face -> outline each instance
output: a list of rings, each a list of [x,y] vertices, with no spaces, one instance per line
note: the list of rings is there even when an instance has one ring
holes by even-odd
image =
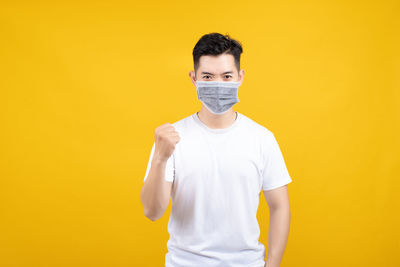
[[[193,84],[196,86],[196,81],[234,81],[242,83],[244,75],[244,70],[242,69],[238,73],[235,63],[233,55],[227,54],[220,54],[222,55],[215,56],[209,55],[201,56],[199,60],[199,67],[196,74],[192,71],[188,72]]]

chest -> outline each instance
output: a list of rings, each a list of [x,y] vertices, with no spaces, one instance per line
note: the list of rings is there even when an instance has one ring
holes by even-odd
[[[209,136],[195,133],[183,135],[179,144],[176,148],[175,159],[175,182],[174,186],[179,187],[187,192],[196,192],[196,189],[213,190],[220,190],[228,188],[235,190],[246,190],[256,193],[260,191],[262,182],[260,169],[261,159],[260,146],[258,140],[250,136],[238,133],[239,134]]]

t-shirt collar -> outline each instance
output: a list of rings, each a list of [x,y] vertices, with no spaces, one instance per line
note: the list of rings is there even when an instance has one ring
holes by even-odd
[[[235,121],[229,126],[225,128],[217,129],[219,128],[212,129],[214,128],[210,128],[199,119],[197,112],[192,115],[193,120],[201,127],[205,129],[207,131],[211,133],[219,134],[228,132],[230,131],[238,125],[241,119],[241,113],[240,113],[236,111],[237,115],[237,117]]]

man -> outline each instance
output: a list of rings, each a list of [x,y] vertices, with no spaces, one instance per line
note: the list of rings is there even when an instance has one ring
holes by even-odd
[[[273,133],[248,117],[231,109],[238,100],[238,87],[243,82],[244,72],[240,67],[241,44],[227,35],[216,33],[203,35],[193,49],[194,71],[188,72],[192,82],[197,89],[197,95],[202,104],[201,110],[172,124],[166,123],[155,129],[155,138],[148,163],[143,186],[141,190],[141,200],[144,207],[144,214],[153,221],[159,219],[168,207],[170,196],[172,200],[172,209],[168,225],[169,239],[167,243],[168,252],[165,256],[165,267],[215,266],[232,267],[279,267],[289,233],[290,214],[287,185],[291,180],[278,144]],[[259,226],[256,216],[261,189],[270,209],[270,219],[268,256],[265,262],[265,246],[258,241],[260,232]]]

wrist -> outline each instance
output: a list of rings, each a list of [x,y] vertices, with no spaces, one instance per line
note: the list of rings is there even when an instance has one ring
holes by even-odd
[[[167,159],[161,157],[156,155],[155,154],[152,160],[152,164],[157,165],[162,165],[167,163]]]

